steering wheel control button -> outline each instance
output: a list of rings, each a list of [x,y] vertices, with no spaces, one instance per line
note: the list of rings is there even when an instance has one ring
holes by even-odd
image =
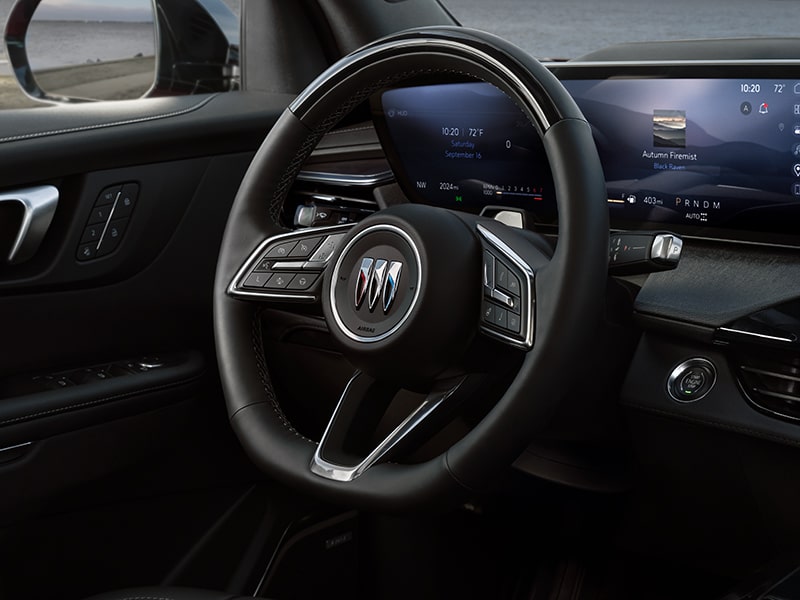
[[[270,274],[260,273],[256,272],[248,276],[244,283],[244,286],[250,288],[262,288],[265,286],[271,275]]]
[[[514,298],[497,289],[493,289],[491,292],[491,297],[506,307],[513,309],[515,305]]]
[[[515,275],[511,269],[507,267],[507,283],[505,286],[501,285],[500,287],[504,288],[507,291],[516,296],[519,296],[521,293],[521,286],[520,279]]]
[[[297,271],[305,268],[306,263],[299,261],[283,261],[279,262],[272,262],[272,270],[278,271],[291,270]]]
[[[294,249],[297,244],[297,241],[290,241],[277,244],[271,247],[267,252],[265,258],[277,258],[279,259],[288,257],[290,252]]]
[[[487,323],[494,323],[494,319],[495,305],[487,302],[484,302],[482,310],[483,312],[483,321]]]
[[[533,273],[529,266],[518,256],[499,238],[479,224],[478,229],[481,235],[484,248],[482,277],[483,281],[484,299],[482,307],[482,331],[513,345],[527,349],[533,345],[533,317],[531,308],[533,299],[528,297],[533,290]]]
[[[495,270],[496,286],[503,289],[508,289],[508,280],[509,276],[508,267],[504,265],[502,261],[497,260]]]
[[[315,263],[323,263],[328,261],[338,246],[339,243],[344,236],[343,233],[328,236],[314,253],[310,259],[310,262]]]
[[[483,257],[483,283],[486,290],[490,293],[494,287],[495,267],[495,257],[490,253],[484,250]]]
[[[688,403],[700,400],[710,392],[716,381],[716,370],[713,363],[703,358],[693,358],[682,363],[673,370],[668,378],[667,389],[670,396],[675,400],[682,403]]]
[[[296,275],[286,288],[290,290],[307,290],[316,282],[319,277],[319,274],[310,274],[302,273]]]
[[[321,236],[310,238],[300,240],[292,251],[288,255],[289,258],[301,258],[303,259],[308,258],[323,238]]]
[[[314,231],[300,231],[281,235],[266,239],[251,254],[228,287],[229,295],[277,301],[298,302],[313,301],[319,299],[321,275],[327,266],[327,262],[350,226],[346,225],[327,228],[330,233],[326,234],[318,229]]]
[[[499,327],[503,329],[508,329],[508,312],[504,309],[499,307],[495,307],[494,312],[494,324]]]
[[[509,331],[516,334],[520,334],[520,323],[521,323],[519,315],[509,312],[508,315],[507,327]]]
[[[292,273],[274,273],[267,282],[265,286],[268,289],[282,289],[286,288],[289,284],[293,277]]]

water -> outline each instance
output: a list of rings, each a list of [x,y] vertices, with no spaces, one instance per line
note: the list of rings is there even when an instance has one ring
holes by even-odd
[[[463,25],[496,33],[540,58],[573,58],[621,42],[731,37],[776,36],[796,37],[800,32],[800,0],[441,0]]]
[[[117,22],[35,21],[28,30],[27,43],[30,63],[34,71],[61,66],[120,59],[133,57],[139,55],[152,57],[155,53],[154,31],[153,23]]]

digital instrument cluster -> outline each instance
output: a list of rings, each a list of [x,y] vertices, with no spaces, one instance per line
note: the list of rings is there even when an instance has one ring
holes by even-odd
[[[399,88],[383,92],[381,100],[385,135],[390,141],[386,146],[406,190],[415,197],[431,204],[477,212],[487,205],[512,206],[533,210],[542,207],[542,219],[553,210],[554,202],[552,179],[540,137],[531,123],[509,97],[490,84],[472,82]]]

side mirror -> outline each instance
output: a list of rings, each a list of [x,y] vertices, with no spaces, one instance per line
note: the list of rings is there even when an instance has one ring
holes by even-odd
[[[104,0],[88,3],[78,0],[17,0],[8,17],[5,32],[6,51],[12,71],[23,91],[34,99],[61,102],[131,99],[149,96],[178,95],[232,90],[238,88],[238,52],[239,30],[238,19],[221,0],[131,0],[123,4],[116,0]]]

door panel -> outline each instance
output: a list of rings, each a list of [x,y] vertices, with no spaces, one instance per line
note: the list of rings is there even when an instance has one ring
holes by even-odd
[[[0,114],[9,134],[0,139],[0,188],[5,192],[40,184],[58,187],[59,199],[54,218],[35,256],[17,265],[0,264],[0,583],[0,598],[80,597],[109,588],[158,583],[177,571],[191,573],[191,551],[260,477],[243,454],[228,425],[217,376],[213,340],[211,298],[217,251],[230,207],[252,155],[289,100],[285,96],[234,92],[215,96],[9,111]],[[93,244],[92,227],[105,234],[121,222],[113,247],[85,258],[80,249]],[[109,217],[103,195],[134,191],[133,201]],[[226,552],[212,545],[211,556]]]
[[[35,256],[17,265],[0,264],[0,599],[77,598],[112,588],[163,583],[253,592],[284,530],[320,507],[282,489],[251,467],[229,427],[216,370],[211,300],[218,247],[233,199],[250,159],[294,94],[252,91],[2,111],[0,115],[0,194],[34,186],[53,185],[60,194],[54,217]],[[374,5],[369,2],[329,3],[327,10],[305,2],[300,9],[278,9],[278,3],[246,2],[242,79],[253,89],[294,92],[347,48],[407,25],[452,21],[438,4],[423,1]],[[115,190],[136,196],[119,223],[102,198]],[[179,357],[166,366],[136,371],[137,360]],[[113,248],[100,248],[112,225],[117,227]],[[285,380],[301,368],[287,360]],[[347,19],[367,7],[369,19]],[[102,241],[86,254],[86,248],[99,234]],[[0,226],[0,237],[8,236],[13,227]],[[306,348],[299,344],[297,363]]]

